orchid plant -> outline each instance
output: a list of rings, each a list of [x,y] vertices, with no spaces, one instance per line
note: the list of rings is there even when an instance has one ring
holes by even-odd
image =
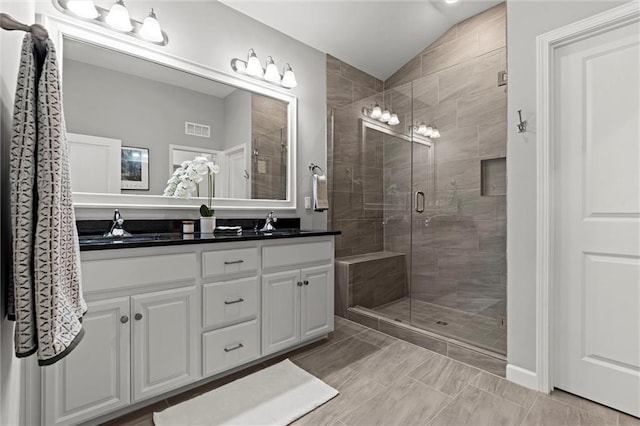
[[[174,172],[167,182],[167,186],[164,191],[163,196],[188,199],[198,190],[198,184],[204,180],[206,175],[208,179],[208,204],[201,204],[200,211],[201,216],[210,217],[214,215],[214,210],[212,209],[213,187],[213,174],[217,174],[220,170],[218,165],[213,162],[203,155],[201,155],[192,160],[183,162]]]

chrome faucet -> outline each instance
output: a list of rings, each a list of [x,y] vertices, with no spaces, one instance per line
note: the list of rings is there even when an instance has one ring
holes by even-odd
[[[277,217],[274,217],[274,212],[272,211],[266,216],[266,221],[264,225],[261,230],[262,231],[272,231],[276,229],[273,224],[277,221]]]
[[[111,227],[109,231],[102,236],[105,237],[118,238],[123,237],[129,237],[132,235],[124,229],[124,220],[118,209],[115,209],[114,212],[113,222]]]

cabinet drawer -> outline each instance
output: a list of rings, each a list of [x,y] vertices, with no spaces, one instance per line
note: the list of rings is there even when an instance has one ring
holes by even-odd
[[[223,250],[202,253],[203,273],[203,278],[246,272],[252,272],[257,270],[257,248],[245,248],[241,249]]]
[[[282,245],[266,246],[262,248],[263,268],[270,268],[292,266],[306,263],[330,261],[333,259],[333,249],[331,241],[322,241],[318,242]]]
[[[203,326],[206,328],[214,327],[219,328],[223,326],[250,320],[257,316],[258,308],[258,297],[259,293],[257,277],[246,278],[230,281],[208,284],[203,284]]]
[[[255,359],[260,356],[259,347],[259,330],[257,318],[250,321],[203,334],[203,362],[204,376],[208,376]]]
[[[192,253],[161,255],[98,260],[83,261],[81,265],[84,292],[88,293],[96,291],[110,291],[130,287],[160,284],[194,280],[197,273],[196,263],[197,257]]]

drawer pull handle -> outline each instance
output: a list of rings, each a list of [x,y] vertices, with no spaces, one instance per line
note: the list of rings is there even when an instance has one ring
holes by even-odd
[[[297,286],[301,287],[303,284],[302,282],[297,282]]]
[[[136,313],[135,315],[135,319],[139,321],[140,320],[144,317],[143,316],[141,313]]]
[[[310,281],[307,280],[303,281],[303,284],[306,286],[310,285],[309,284],[309,282]]]
[[[230,305],[232,304],[244,302],[244,300],[243,298],[239,298],[239,299],[231,301],[224,301],[225,305]]]
[[[239,349],[243,348],[245,346],[241,343],[238,344],[238,345],[228,348],[224,348],[225,353],[226,352],[230,352]]]
[[[122,317],[121,315],[120,322],[123,324],[127,323],[129,320],[128,316],[124,315]]]
[[[231,261],[224,261],[224,264],[227,265],[236,264],[240,264],[244,262],[244,260],[240,259],[241,260]]]

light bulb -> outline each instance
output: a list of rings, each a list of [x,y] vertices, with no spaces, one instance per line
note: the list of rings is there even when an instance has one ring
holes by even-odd
[[[450,4],[457,3],[458,0],[445,0],[445,3]]]
[[[154,12],[153,7],[148,16],[144,20],[140,35],[146,40],[159,43],[165,40],[161,30],[160,25]]]
[[[253,49],[249,49],[248,58],[246,70],[246,73],[252,76],[263,77],[264,71],[261,66],[258,58]]]
[[[89,19],[93,19],[99,17],[99,13],[96,8],[94,1],[82,0],[69,0],[66,5],[67,9],[76,15],[83,18]]]
[[[385,109],[379,119],[381,122],[385,123],[389,121],[391,117],[391,114],[389,110]]]
[[[266,69],[264,79],[267,81],[275,83],[280,83],[281,77],[275,64],[271,56],[267,57]]]
[[[425,136],[427,131],[427,126],[423,123],[419,125],[416,132],[421,135]]]
[[[388,123],[389,125],[394,126],[400,123],[397,113],[392,113],[388,121]]]
[[[382,110],[380,106],[377,104],[375,104],[371,111],[370,116],[370,118],[377,119],[379,119],[380,118],[382,114]]]
[[[123,0],[116,0],[115,4],[111,8],[109,13],[105,19],[105,22],[113,28],[120,31],[127,32],[131,31],[133,28],[130,20],[129,13],[124,4]]]
[[[281,85],[286,88],[293,88],[297,86],[297,83],[295,75],[290,65],[286,63],[286,65],[282,79]]]
[[[433,134],[434,128],[433,130],[432,126],[427,126],[424,133],[425,136],[429,137]]]
[[[432,139],[435,138],[440,138],[441,135],[440,134],[439,130],[436,128],[434,128],[430,136]]]

